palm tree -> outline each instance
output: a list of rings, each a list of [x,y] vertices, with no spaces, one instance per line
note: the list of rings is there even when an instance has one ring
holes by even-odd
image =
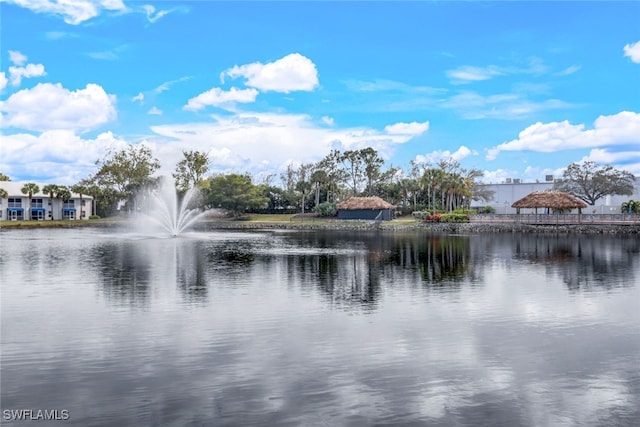
[[[633,213],[639,213],[640,211],[640,201],[630,200],[622,203],[621,208],[621,212],[630,214]]]
[[[32,197],[34,193],[38,193],[40,190],[39,186],[34,183],[30,182],[25,184],[24,185],[21,189],[21,192],[26,195],[28,195],[29,201],[29,218],[27,219],[31,219],[32,215],[31,214],[31,209]]]
[[[63,201],[63,202],[69,200],[71,197],[71,193],[67,186],[57,186],[56,189],[56,198]],[[61,220],[63,217],[63,213],[64,209],[62,209],[61,212]]]
[[[311,176],[311,180],[314,184],[316,193],[315,200],[316,209],[320,202],[320,190],[323,185],[327,183],[328,179],[327,172],[322,169],[316,169]],[[327,197],[328,199],[328,194]]]
[[[86,187],[80,184],[76,184],[71,187],[71,191],[76,193],[79,194],[80,198],[80,214],[79,219],[83,219],[82,218],[84,212],[83,205],[83,194],[87,194],[87,190]]]
[[[49,195],[49,203],[51,207],[50,209],[51,217],[52,221],[54,219],[53,210],[53,198],[54,198],[57,191],[58,186],[55,184],[49,184],[44,186],[42,190],[43,192],[44,193]]]
[[[0,200],[7,198],[8,198],[8,195],[7,191],[2,188],[0,188]]]
[[[2,199],[8,198],[8,192],[2,188],[0,188],[0,203]],[[0,215],[1,217],[1,213],[0,211]],[[7,219],[9,219],[8,217]]]

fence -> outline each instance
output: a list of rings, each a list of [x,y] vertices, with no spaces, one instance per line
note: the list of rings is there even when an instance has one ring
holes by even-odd
[[[493,222],[533,224],[631,224],[640,224],[640,215],[636,214],[479,214],[470,216],[470,222]]]

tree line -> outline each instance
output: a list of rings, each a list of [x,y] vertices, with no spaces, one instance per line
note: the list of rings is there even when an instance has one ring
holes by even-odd
[[[378,196],[395,205],[404,213],[415,211],[446,212],[469,208],[474,201],[481,205],[492,199],[493,194],[479,183],[484,173],[478,169],[467,169],[451,158],[430,165],[411,161],[406,170],[387,164],[374,148],[342,151],[334,149],[317,163],[290,164],[280,175],[267,175],[257,180],[248,173],[209,174],[211,159],[207,153],[199,151],[184,151],[172,174],[179,193],[183,194],[191,188],[198,188],[201,196],[196,200],[199,208],[222,208],[238,216],[246,212],[304,212],[330,210],[338,202],[352,196]],[[108,152],[103,159],[96,161],[97,171],[69,188],[51,184],[47,190],[51,198],[70,197],[63,190],[94,196],[98,216],[110,216],[120,208],[130,211],[135,211],[143,197],[158,186],[160,178],[155,175],[161,165],[148,146],[130,144],[124,149]],[[573,195],[592,205],[606,195],[632,195],[635,182],[634,174],[591,162],[570,164],[553,187]],[[40,191],[30,188],[29,193]]]
[[[432,166],[412,162],[408,172],[387,164],[375,149],[369,147],[356,150],[333,150],[317,163],[289,164],[281,174],[264,176],[257,180],[248,173],[209,174],[211,159],[207,153],[198,151],[183,151],[183,157],[177,164],[172,174],[178,191],[182,193],[194,187],[200,190],[201,195],[198,199],[201,208],[222,208],[239,215],[245,212],[311,212],[354,196],[378,196],[408,212],[422,209],[448,211],[469,207],[473,200],[488,200],[492,196],[478,187],[482,172],[476,169],[466,170],[454,159],[444,160]],[[126,148],[112,153],[97,162],[97,172],[78,183],[85,193],[96,197],[99,215],[112,215],[120,202],[128,210],[136,210],[141,195],[158,185],[158,178],[153,175],[161,166],[148,147],[130,145]]]

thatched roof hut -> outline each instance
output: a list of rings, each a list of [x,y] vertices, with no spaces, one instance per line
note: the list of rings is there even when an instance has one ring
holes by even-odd
[[[395,207],[386,201],[379,197],[374,196],[372,197],[351,197],[345,201],[337,204],[337,209],[352,210],[360,210],[365,209],[371,210],[388,209],[392,209]]]
[[[379,197],[351,197],[345,201],[337,204],[338,216],[339,219],[364,219],[371,220],[376,219],[391,220],[393,216],[394,205],[385,201]]]
[[[578,208],[584,208],[588,206],[585,202],[574,197],[564,192],[553,190],[548,190],[544,191],[537,191],[533,192],[521,199],[514,202],[511,206],[515,208],[546,208],[562,210]]]

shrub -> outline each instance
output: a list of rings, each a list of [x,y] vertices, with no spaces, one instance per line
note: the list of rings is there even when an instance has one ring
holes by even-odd
[[[489,206],[485,206],[482,211],[483,213],[488,214],[493,214],[495,213],[495,209],[493,207]]]
[[[468,214],[458,213],[449,213],[447,214],[441,214],[440,219],[439,217],[439,222],[448,223],[464,223],[469,222],[469,216]]]
[[[322,217],[332,217],[337,215],[337,211],[336,204],[334,203],[325,202],[320,204],[312,210],[318,214]]]
[[[100,219],[102,218],[98,215],[91,215],[90,214],[89,219]]]
[[[640,201],[630,200],[621,204],[621,212],[624,213],[640,213]]]
[[[441,218],[444,215],[440,213],[435,213],[433,214],[428,214],[425,218],[426,221],[435,222],[440,222]]]

